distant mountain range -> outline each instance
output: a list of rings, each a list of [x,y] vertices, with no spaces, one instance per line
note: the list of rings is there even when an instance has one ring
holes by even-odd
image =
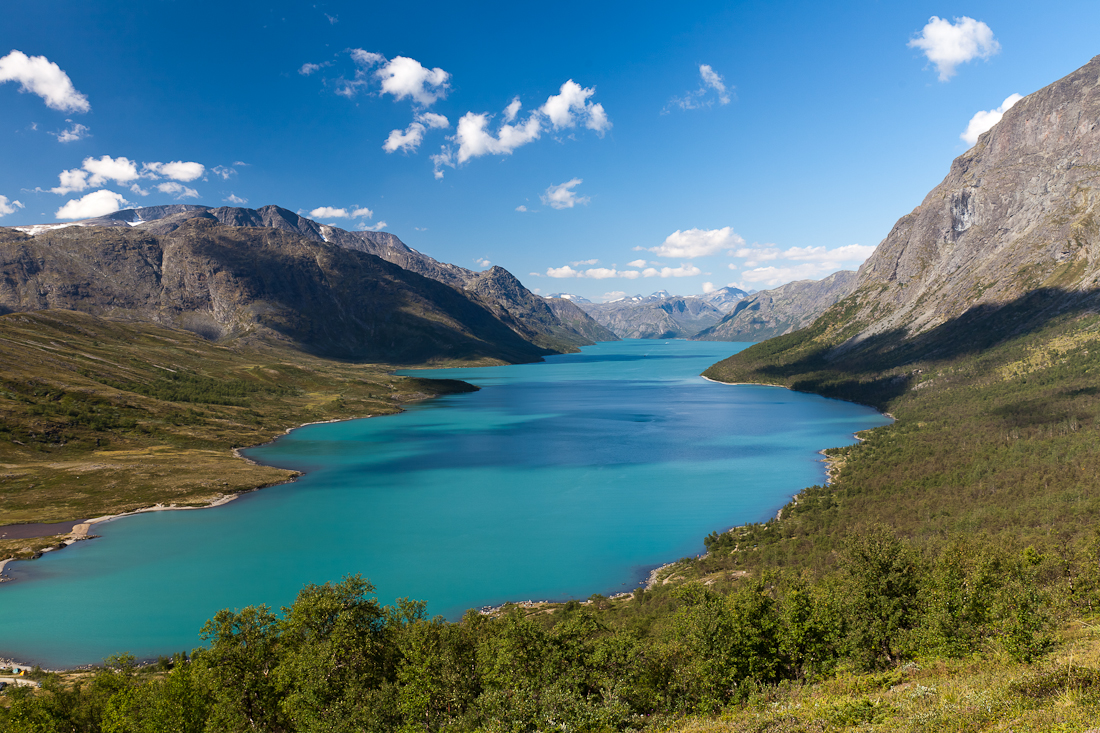
[[[602,340],[617,339],[569,301],[549,301],[532,293],[502,267],[479,273],[435,260],[404,245],[395,235],[379,232],[353,232],[317,223],[274,205],[255,209],[175,205],[124,210],[104,217],[67,224],[0,229],[0,309],[6,312],[60,308],[181,327],[214,339],[255,337],[287,339],[310,351],[339,357],[405,362],[439,359],[500,359],[506,361],[528,361]]]

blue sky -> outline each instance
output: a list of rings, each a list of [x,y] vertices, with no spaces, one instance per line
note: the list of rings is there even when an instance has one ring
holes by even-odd
[[[367,3],[55,2],[8,2],[0,36],[0,226],[38,224],[123,207],[170,203],[279,205],[345,228],[384,228],[423,253],[474,269],[497,263],[542,293],[571,292],[591,298],[666,290],[686,295],[729,284],[759,289],[857,266],[900,217],[916,206],[969,144],[961,138],[976,115],[988,124],[1011,95],[1026,95],[1066,75],[1099,53],[1100,4],[1083,2],[847,3],[788,2],[664,3]]]

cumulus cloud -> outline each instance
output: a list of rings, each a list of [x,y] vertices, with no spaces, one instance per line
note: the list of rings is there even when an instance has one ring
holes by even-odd
[[[232,193],[230,193],[228,197],[222,200],[225,202],[240,206],[248,203],[248,199],[239,197]]]
[[[198,192],[194,189],[173,181],[158,184],[156,187],[158,191],[175,196],[179,200],[187,198],[199,198]]]
[[[710,65],[700,64],[699,69],[701,80],[699,89],[687,92],[682,97],[672,97],[663,111],[667,113],[672,107],[688,110],[712,107],[716,102],[720,105],[725,105],[731,103],[731,91],[726,85],[722,76],[717,73]]]
[[[490,267],[492,263],[489,259],[485,258],[479,258],[475,260],[475,261],[478,266],[484,269]]]
[[[539,138],[541,133],[541,120],[532,114],[523,125],[502,124],[495,134],[488,131],[489,115],[467,112],[458,122],[456,134],[453,139],[459,145],[455,163],[461,164],[472,158],[490,154],[510,155],[514,150]]]
[[[626,293],[623,291],[612,291],[604,294],[600,296],[600,300],[604,302],[609,302],[621,299],[625,297]]]
[[[612,126],[601,104],[588,102],[589,98],[595,94],[595,87],[584,88],[571,79],[562,84],[557,95],[551,95],[540,109],[555,129],[573,128],[579,120],[584,122],[585,126],[601,135]],[[513,106],[519,100],[513,100]]]
[[[215,167],[210,171],[219,176],[224,180],[228,180],[233,175],[237,173],[236,169],[229,167],[220,165]]]
[[[451,126],[448,119],[445,115],[429,112],[425,112],[417,115],[417,120],[425,125],[429,128],[436,129],[443,129]]]
[[[636,251],[651,251],[661,257],[680,258],[692,258],[716,254],[720,250],[744,245],[744,240],[728,226],[720,229],[709,230],[693,229],[675,232],[667,237],[663,244],[653,248],[635,247]]]
[[[368,225],[364,222],[362,222],[355,228],[360,231],[368,231],[377,232],[387,227],[387,222],[381,221],[373,225]]]
[[[58,219],[64,219],[68,220],[92,218],[114,213],[129,204],[121,194],[106,190],[99,190],[68,202],[58,209],[55,215]]]
[[[702,289],[704,294],[709,294],[716,291],[718,289],[713,283],[709,282],[704,282],[702,285]]]
[[[619,270],[615,268],[591,268],[579,270],[573,267],[588,264],[595,264],[599,260],[587,260],[585,261],[575,262],[559,268],[548,268],[546,272],[547,276],[555,278],[583,278],[600,280],[614,278],[636,279],[643,274],[635,270]]]
[[[772,266],[755,268],[744,271],[741,276],[744,283],[762,284],[768,287],[775,287],[795,280],[818,279],[838,269],[838,264],[825,262],[823,263],[806,263],[790,267],[778,267]]]
[[[89,128],[83,124],[77,123],[72,123],[72,120],[65,120],[72,124],[69,128],[53,134],[56,136],[59,142],[66,143],[83,139],[89,136]]]
[[[415,151],[422,142],[426,128],[420,122],[413,122],[403,131],[399,129],[392,130],[383,145],[383,149],[388,153],[392,153],[400,150],[407,151]]]
[[[629,267],[637,268],[641,268],[646,267],[647,261],[643,259],[639,259],[627,263]]]
[[[323,219],[344,218],[348,219],[357,218],[373,218],[373,211],[368,208],[353,206],[350,208],[340,208],[323,206],[314,209],[309,212],[310,217],[316,219],[325,218]]]
[[[528,212],[528,208],[524,205],[520,205],[515,208],[515,211],[520,212]]]
[[[990,27],[983,22],[967,17],[955,18],[953,23],[933,15],[919,35],[910,40],[908,47],[920,49],[931,63],[936,66],[940,81],[945,82],[955,75],[957,66],[977,58],[987,59],[1000,51],[1000,45],[996,40]]]
[[[174,161],[167,163],[154,162],[148,163],[143,163],[143,176],[151,178],[163,177],[179,181],[188,182],[195,180],[203,176],[205,172],[205,165],[195,162]]]
[[[503,113],[505,123],[511,123],[515,119],[522,106],[521,102],[518,96],[512,99],[512,101],[505,109]]]
[[[584,182],[580,178],[574,178],[564,183],[556,185],[551,185],[541,197],[542,202],[557,210],[572,208],[578,204],[586,204],[590,202],[590,197],[578,196],[572,189]]]
[[[19,200],[9,201],[6,196],[0,195],[0,216],[5,216],[13,213],[19,209],[23,209],[24,205]]]
[[[570,264],[573,266],[590,265],[594,265],[599,263],[599,259],[595,258],[591,259],[571,262]]]
[[[581,276],[580,272],[567,265],[559,268],[548,268],[546,272],[547,276],[555,278],[572,278]]]
[[[979,111],[971,118],[965,131],[959,137],[972,147],[977,141],[979,136],[990,129],[1002,119],[1004,113],[1022,99],[1022,95],[1014,93],[1005,99],[1001,106],[995,109],[987,111]]]
[[[129,190],[134,193],[143,196],[147,196],[151,193],[147,190],[143,189],[139,184],[135,183],[130,186]]]
[[[760,262],[764,262],[778,259],[779,255],[778,249],[771,245],[767,245],[760,247],[755,245],[751,247],[740,248],[731,252],[732,256],[740,258],[746,258],[745,266],[753,267],[757,266]],[[737,269],[738,265],[730,265],[731,269]]]
[[[136,163],[124,157],[115,158],[105,155],[98,159],[91,157],[84,159],[81,168],[64,171],[59,174],[60,185],[49,190],[60,195],[84,190],[88,188],[97,188],[112,180],[119,184],[125,184],[140,178]]]
[[[398,100],[412,98],[416,104],[427,107],[446,95],[450,74],[439,67],[429,70],[416,60],[408,57],[398,56],[382,65],[374,75],[381,81],[382,93],[392,95]]]
[[[659,269],[653,268],[647,268],[641,272],[644,277],[659,277],[663,278],[674,277],[689,277],[701,275],[702,271],[694,265],[681,263],[678,268],[663,267]]]
[[[829,250],[825,246],[811,247],[792,247],[782,252],[782,258],[799,261],[836,262],[863,262],[875,251],[875,246],[853,244]]]
[[[14,81],[20,83],[20,91],[33,93],[41,97],[49,108],[61,111],[88,113],[90,105],[85,95],[77,91],[66,73],[55,63],[51,62],[44,56],[29,57],[20,51],[14,50],[0,60],[0,83]]]

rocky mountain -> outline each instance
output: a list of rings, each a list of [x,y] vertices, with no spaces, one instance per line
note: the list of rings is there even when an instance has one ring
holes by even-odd
[[[633,296],[602,304],[587,303],[580,306],[602,326],[607,328],[621,338],[686,338],[719,321],[723,315],[722,311],[698,297],[671,296],[664,290],[649,296]]]
[[[746,296],[735,302],[734,308],[717,323],[697,333],[693,338],[697,340],[722,341],[761,341],[806,327],[829,308],[852,291],[857,275],[851,271],[840,271],[818,281],[808,280],[791,282],[777,288]]]
[[[272,204],[256,209],[183,205],[170,205],[123,210],[103,217],[61,225],[42,225],[18,228],[31,234],[71,227],[124,227],[162,235],[171,233],[191,220],[200,219],[231,227],[268,228],[291,233],[315,241],[328,243],[377,256],[404,269],[468,292],[477,293],[484,304],[521,337],[550,351],[567,351],[602,340],[614,340],[616,336],[581,314],[570,311],[571,327],[563,324],[549,304],[528,290],[504,269],[496,267],[484,272],[476,272],[451,264],[440,262],[407,246],[395,235],[385,232],[353,232],[319,223]]]
[[[176,212],[159,223],[180,216],[171,226],[75,226],[45,231],[35,236],[0,227],[0,312],[69,309],[115,319],[150,322],[189,330],[211,339],[279,340],[321,355],[395,363],[421,362],[433,359],[534,361],[551,351],[520,337],[515,323],[505,323],[481,297],[412,272],[365,252],[310,238],[288,228],[224,226],[201,211]]]
[[[857,350],[871,338],[907,339],[965,321],[970,325],[993,317],[1006,306],[1043,294],[1037,310],[1019,314],[1012,329],[1026,329],[1033,322],[1093,302],[1100,282],[1100,220],[1097,215],[1100,174],[1100,56],[1082,68],[1019,101],[970,150],[955,159],[946,178],[912,212],[902,217],[860,270],[853,295],[842,304],[851,330],[841,350]]]
[[[725,313],[730,312],[743,299],[749,294],[745,291],[731,286],[727,286],[698,297]]]

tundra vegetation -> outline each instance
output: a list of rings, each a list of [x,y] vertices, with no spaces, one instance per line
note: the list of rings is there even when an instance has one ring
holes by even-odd
[[[873,404],[898,416],[894,425],[869,431],[858,445],[830,452],[832,482],[805,490],[773,521],[710,534],[704,557],[683,559],[659,571],[651,588],[622,597],[467,614],[456,623],[426,616],[424,603],[404,599],[382,607],[359,576],[303,589],[293,606],[277,611],[262,606],[219,612],[202,630],[205,646],[144,667],[121,655],[92,670],[40,675],[44,686],[9,690],[0,713],[1,729],[106,731],[203,730],[727,730],[731,731],[930,730],[1086,731],[1100,719],[1100,541],[1095,520],[1096,430],[1100,407],[1093,376],[1100,363],[1100,317],[1068,312],[1026,332],[957,323],[940,333],[940,358],[913,358],[924,351],[897,348],[849,362],[824,357],[833,312],[810,329],[755,346],[712,368],[707,375],[728,380],[773,382]]]

